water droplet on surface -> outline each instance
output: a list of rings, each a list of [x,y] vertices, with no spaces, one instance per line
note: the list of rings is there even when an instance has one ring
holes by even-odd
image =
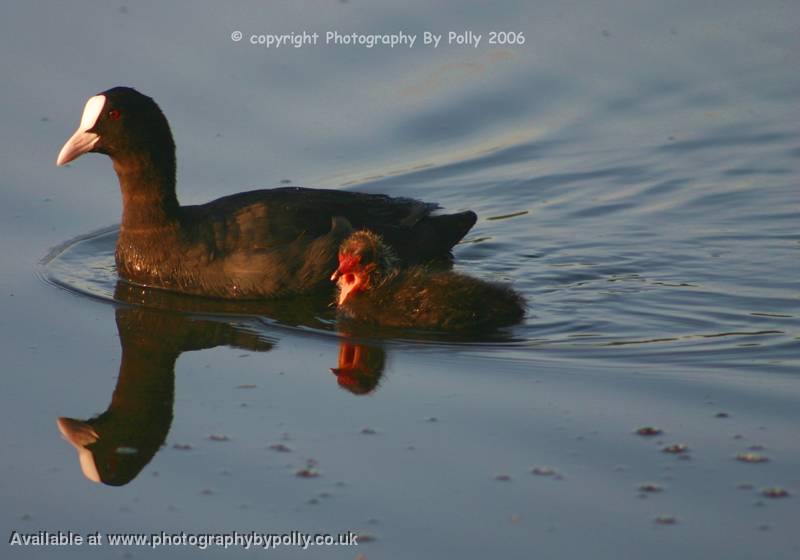
[[[789,497],[790,493],[786,490],[782,488],[778,487],[769,487],[762,489],[761,494],[766,497],[775,499],[776,498],[782,498]]]
[[[749,453],[741,453],[736,455],[736,459],[742,462],[755,464],[758,463],[764,463],[770,460],[766,457],[757,453],[747,452]]]
[[[654,521],[656,524],[663,525],[673,525],[677,523],[677,518],[670,515],[665,515],[663,514],[656,517]]]
[[[663,487],[657,484],[653,483],[643,483],[638,487],[639,491],[649,493],[658,493],[663,491]]]
[[[646,437],[650,437],[662,434],[664,431],[656,427],[648,426],[638,428],[635,432],[638,435]]]

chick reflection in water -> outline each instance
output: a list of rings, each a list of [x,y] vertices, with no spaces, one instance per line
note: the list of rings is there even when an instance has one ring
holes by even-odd
[[[115,486],[125,485],[135,478],[152,459],[166,439],[173,417],[176,361],[183,352],[226,346],[257,352],[269,351],[275,342],[241,324],[197,318],[180,311],[232,312],[240,309],[229,309],[221,302],[205,301],[156,290],[143,290],[122,282],[116,285],[115,300],[137,305],[117,308],[116,321],[121,347],[121,356],[118,380],[107,410],[94,418],[84,420],[62,417],[57,420],[59,431],[76,448],[83,473],[89,480]],[[355,350],[351,352],[341,349],[337,377],[342,385],[357,394],[372,391],[382,372],[384,360],[381,348],[360,349],[360,345],[341,343]],[[343,379],[357,379],[355,383],[342,383]],[[342,356],[356,357],[343,361]],[[363,360],[357,356],[371,357]]]
[[[344,341],[340,342],[338,367],[330,369],[336,376],[340,387],[356,395],[363,395],[371,393],[377,389],[385,367],[385,353],[382,347],[352,342],[342,340]]]

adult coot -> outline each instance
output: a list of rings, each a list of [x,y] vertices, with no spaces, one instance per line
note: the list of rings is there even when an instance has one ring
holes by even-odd
[[[122,220],[116,248],[116,264],[120,276],[137,283],[191,294],[240,299],[250,299],[308,293],[331,285],[327,278],[336,266],[337,247],[350,230],[348,224],[380,233],[405,264],[450,256],[450,250],[474,224],[477,216],[471,211],[448,215],[431,215],[438,205],[405,198],[393,198],[383,195],[292,187],[250,191],[227,196],[202,205],[180,206],[175,193],[175,146],[167,120],[155,102],[132,88],[116,87],[88,99],[77,132],[65,143],[56,161],[61,166],[90,151],[109,155],[119,179],[123,203]]]
[[[340,312],[351,320],[391,327],[460,331],[482,330],[517,323],[524,317],[525,302],[518,293],[508,287],[483,281],[447,270],[433,270],[422,265],[400,268],[398,258],[379,235],[363,229],[350,235],[341,245],[338,257],[340,264],[330,279],[337,281],[338,289],[337,303]]]

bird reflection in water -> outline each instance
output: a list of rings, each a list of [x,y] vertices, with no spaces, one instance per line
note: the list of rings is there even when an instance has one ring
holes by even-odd
[[[377,389],[385,367],[385,353],[382,347],[347,341],[343,339],[340,343],[338,367],[330,369],[336,376],[340,387],[356,395],[363,395],[371,393]]]
[[[256,352],[268,352],[278,341],[267,336],[257,328],[254,314],[265,315],[292,324],[307,324],[318,310],[327,306],[328,298],[321,303],[307,297],[293,301],[259,302],[250,305],[214,300],[204,300],[158,290],[147,290],[119,281],[115,291],[115,300],[127,304],[116,309],[116,321],[121,347],[121,357],[118,380],[107,411],[88,420],[61,417],[56,421],[60,432],[76,449],[83,474],[90,480],[114,486],[122,486],[132,481],[153,458],[165,441],[172,422],[175,387],[175,364],[181,353],[225,346]],[[341,340],[338,367],[332,368],[340,386],[355,394],[369,393],[378,386],[386,360],[382,347]],[[211,318],[207,314],[227,314]]]

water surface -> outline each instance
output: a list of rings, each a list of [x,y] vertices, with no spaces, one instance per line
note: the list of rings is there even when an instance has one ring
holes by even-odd
[[[669,3],[528,3],[362,4],[353,0],[275,6],[141,3],[103,8],[84,3],[6,6],[0,16],[0,63],[5,74],[2,196],[0,208],[0,348],[2,353],[3,531],[240,531],[357,532],[374,538],[356,548],[282,549],[279,557],[383,558],[576,557],[794,558],[799,554],[800,382],[799,81],[796,61],[800,12],[792,3]],[[114,85],[131,85],[156,98],[170,120],[178,147],[180,200],[188,205],[250,188],[295,184],[376,192],[438,201],[449,210],[474,209],[480,221],[455,252],[457,271],[514,285],[530,302],[524,323],[478,339],[340,329],[325,298],[241,306],[145,290],[118,280],[112,262],[120,195],[111,167],[102,156],[86,156],[62,170],[52,163],[88,96]],[[525,45],[397,49],[313,48],[270,50],[231,41],[230,34],[334,29],[367,33],[513,30],[525,33]],[[58,549],[68,558],[148,553],[107,547]],[[52,549],[7,547],[4,558],[53,557]],[[189,557],[191,546],[156,550],[156,557]],[[650,437],[634,433],[645,426],[663,430]],[[235,549],[227,555],[265,554]]]

